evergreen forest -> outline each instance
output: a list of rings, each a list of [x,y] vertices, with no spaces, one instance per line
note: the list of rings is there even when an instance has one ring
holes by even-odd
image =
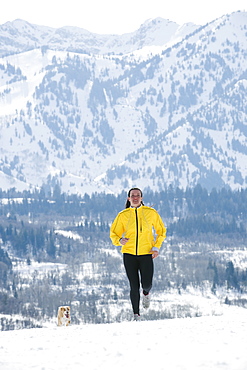
[[[129,318],[130,310],[128,301],[129,289],[123,269],[120,251],[112,245],[108,235],[111,223],[119,211],[125,208],[126,192],[115,194],[98,193],[79,195],[69,195],[61,192],[60,186],[56,185],[51,190],[44,187],[35,191],[17,192],[14,188],[7,191],[0,190],[0,313],[2,330],[42,326],[42,323],[55,317],[58,306],[65,303],[73,306],[73,323],[96,323],[118,321]],[[161,298],[164,292],[174,290],[180,295],[191,287],[204,291],[208,289],[224,303],[230,304],[247,305],[245,296],[247,285],[246,248],[247,202],[247,188],[234,191],[227,188],[207,190],[198,185],[193,188],[182,189],[169,187],[159,192],[145,190],[143,200],[145,205],[153,207],[159,212],[167,228],[167,237],[155,266],[155,275],[154,288],[158,304],[146,314],[148,319],[201,315],[200,309],[188,305],[174,308],[164,306]],[[53,267],[40,273],[44,264]],[[232,296],[230,292],[236,292],[237,296]]]

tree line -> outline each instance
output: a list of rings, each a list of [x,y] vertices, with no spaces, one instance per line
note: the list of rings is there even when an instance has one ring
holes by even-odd
[[[92,195],[84,194],[67,194],[62,192],[59,185],[56,184],[52,187],[42,186],[41,189],[32,190],[26,190],[22,192],[18,191],[14,188],[7,190],[0,189],[0,203],[2,212],[12,210],[24,214],[30,211],[35,211],[36,206],[38,212],[46,212],[49,207],[49,211],[62,212],[66,213],[69,210],[79,212],[89,210],[93,214],[109,211],[109,208],[113,212],[121,210],[124,206],[127,195],[127,190],[117,194],[99,193],[92,193]],[[246,205],[247,203],[247,189],[241,188],[238,190],[233,190],[229,188],[223,188],[219,189],[213,188],[210,192],[199,184],[194,187],[183,189],[177,187],[175,188],[170,185],[159,192],[148,189],[144,189],[144,202],[159,209],[165,217],[174,216],[186,206],[192,213],[220,212],[229,213],[233,215],[242,215],[246,217],[247,213]],[[22,198],[22,202],[17,200]]]
[[[144,192],[144,204],[155,208],[166,221],[167,219],[172,227],[172,232],[176,232],[177,228],[181,229],[183,223],[192,224],[194,229],[198,231],[208,231],[212,226],[212,232],[216,232],[218,228],[221,233],[227,232],[227,226],[223,224],[228,223],[230,231],[244,233],[247,214],[247,189],[240,189],[236,191],[224,188],[220,189],[212,189],[210,192],[198,184],[196,187],[183,189],[170,187],[159,192],[155,192],[149,189]],[[34,216],[42,214],[47,214],[52,215],[57,214],[65,216],[79,215],[85,217],[90,221],[97,221],[99,220],[110,223],[117,213],[125,207],[127,192],[123,191],[118,194],[94,193],[91,195],[86,194],[82,195],[71,195],[62,193],[58,183],[52,188],[42,187],[40,190],[19,192],[14,189],[6,191],[0,190],[0,215],[4,216],[8,215],[9,219],[14,218],[18,215],[26,215],[30,214]],[[170,223],[175,217],[177,223]],[[196,225],[206,225],[205,229],[202,227]],[[223,225],[219,229],[218,224]]]

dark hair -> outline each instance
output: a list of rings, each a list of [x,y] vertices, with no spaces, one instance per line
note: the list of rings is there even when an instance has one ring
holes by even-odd
[[[133,188],[131,188],[128,192],[128,197],[130,197],[130,194],[132,190],[136,190],[140,191],[141,195],[141,197],[143,196],[142,192],[139,188],[135,187]],[[125,206],[125,208],[129,208],[130,206],[130,201],[127,199]],[[141,204],[144,205],[144,204],[141,200]]]

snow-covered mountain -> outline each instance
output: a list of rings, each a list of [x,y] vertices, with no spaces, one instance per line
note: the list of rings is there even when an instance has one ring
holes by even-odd
[[[159,18],[147,21],[134,33],[122,35],[97,35],[81,29],[68,27],[56,30],[51,28],[32,25],[19,20],[0,26],[1,57],[0,62],[0,172],[1,188],[6,189],[13,187],[21,190],[45,184],[52,186],[58,183],[63,191],[74,193],[107,191],[116,192],[134,185],[159,191],[169,185],[184,187],[199,183],[208,188],[227,186],[232,188],[247,187],[247,113],[246,109],[247,75],[246,65],[247,45],[247,12],[237,12],[222,17],[203,26],[188,24],[181,27],[175,23]]]

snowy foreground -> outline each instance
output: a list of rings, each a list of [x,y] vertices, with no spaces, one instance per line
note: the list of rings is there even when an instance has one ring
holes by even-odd
[[[52,369],[84,369],[89,370],[110,369],[175,370],[197,370],[201,369],[247,370],[247,309],[226,306],[222,316],[207,316],[196,318],[177,319],[157,321],[125,322],[112,324],[84,325],[64,327],[53,327],[38,329],[29,329],[0,332],[0,369],[18,370],[39,369],[47,370]]]

